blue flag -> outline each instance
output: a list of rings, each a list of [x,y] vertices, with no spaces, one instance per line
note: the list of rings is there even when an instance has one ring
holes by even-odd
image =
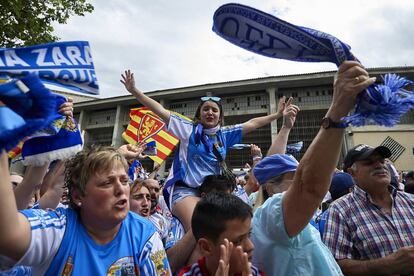
[[[99,95],[99,89],[92,58],[89,43],[85,41],[73,41],[69,42],[60,42],[17,48],[0,48],[0,74],[3,78],[7,76],[12,78],[24,76],[30,73],[34,73],[41,79],[43,83],[65,88],[77,92]]]

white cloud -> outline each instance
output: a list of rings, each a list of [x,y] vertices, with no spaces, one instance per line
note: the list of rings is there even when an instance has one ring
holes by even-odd
[[[132,69],[135,73],[138,87],[144,91],[163,89],[241,79],[329,70],[335,70],[336,65],[325,63],[301,63],[272,59],[250,53],[227,42],[212,32],[212,17],[215,11],[220,5],[230,2],[221,0],[197,1],[186,0],[176,1],[161,0],[147,1],[128,1],[109,0],[105,1],[92,1],[96,11],[83,17],[74,17],[65,25],[55,26],[56,34],[64,40],[85,40],[90,41],[102,97],[110,97],[127,93],[119,82],[120,75],[124,69]],[[262,1],[250,0],[241,3],[274,15],[293,24],[313,28],[332,34],[351,46],[354,54],[368,67],[413,65],[414,48],[410,46],[414,37],[414,30],[410,25],[414,12],[414,2],[402,0],[389,1],[385,0],[370,1],[354,0],[343,1],[337,0],[315,0],[311,1],[299,0]]]

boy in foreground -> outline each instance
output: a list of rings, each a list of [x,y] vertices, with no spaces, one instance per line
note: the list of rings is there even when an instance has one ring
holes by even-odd
[[[186,267],[179,272],[179,276],[198,275],[202,276],[211,275],[264,275],[250,263],[254,246],[250,239],[252,212],[251,207],[235,196],[230,194],[212,192],[198,202],[194,211],[191,222],[193,233],[196,239],[198,247],[203,257],[193,264]]]

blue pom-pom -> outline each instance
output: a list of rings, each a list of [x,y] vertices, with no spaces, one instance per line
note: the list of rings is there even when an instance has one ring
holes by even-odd
[[[413,91],[405,90],[406,86],[414,84],[413,82],[405,78],[392,73],[390,74],[386,74],[383,78],[383,84],[374,84],[361,93],[358,97],[355,110],[353,114],[344,118],[344,121],[354,126],[363,126],[370,123],[390,127],[395,126],[400,120],[402,116],[410,110],[414,108],[414,96]]]

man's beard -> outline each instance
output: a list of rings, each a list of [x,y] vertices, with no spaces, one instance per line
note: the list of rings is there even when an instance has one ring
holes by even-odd
[[[151,200],[151,213],[154,213],[156,209],[158,203],[157,200]]]

